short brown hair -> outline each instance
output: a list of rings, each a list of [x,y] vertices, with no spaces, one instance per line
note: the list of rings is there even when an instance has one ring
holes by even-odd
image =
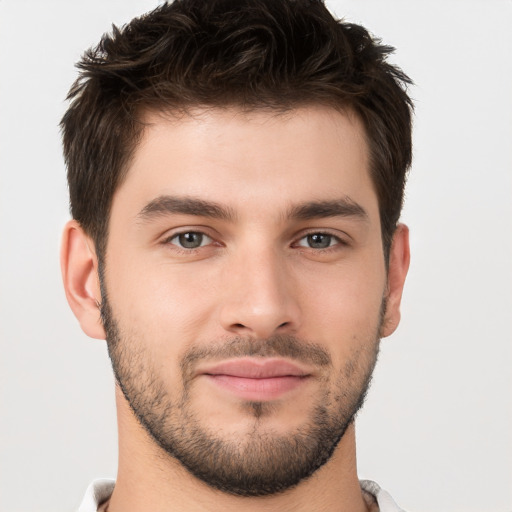
[[[100,258],[104,254],[108,232],[108,223],[113,194],[122,181],[143,129],[141,114],[148,110],[184,111],[196,106],[213,107],[235,106],[245,109],[268,109],[284,111],[306,104],[321,104],[354,111],[364,123],[370,155],[370,173],[378,197],[384,250],[386,257],[402,207],[405,181],[412,155],[411,130],[412,103],[405,89],[411,80],[399,69],[386,61],[393,48],[382,44],[361,26],[334,19],[321,0],[174,0],[134,20],[120,29],[114,26],[111,34],[105,34],[97,46],[88,50],[78,64],[81,73],[67,96],[71,103],[61,122],[65,160],[68,168],[71,214],[94,240]]]

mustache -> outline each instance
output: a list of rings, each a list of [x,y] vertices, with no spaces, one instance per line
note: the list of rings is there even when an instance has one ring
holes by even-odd
[[[290,358],[303,363],[323,368],[332,366],[332,359],[330,355],[324,348],[317,344],[299,339],[291,335],[276,335],[266,339],[253,339],[245,337],[235,337],[221,343],[216,342],[210,345],[190,348],[182,358],[180,366],[184,376],[191,375],[197,362],[207,360],[217,360],[247,357],[283,357]]]

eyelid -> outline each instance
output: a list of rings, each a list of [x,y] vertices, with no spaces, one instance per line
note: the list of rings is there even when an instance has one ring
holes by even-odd
[[[202,225],[187,224],[183,224],[172,227],[168,227],[164,230],[162,230],[158,236],[158,239],[163,240],[167,240],[181,234],[190,233],[200,233],[213,239],[218,238],[218,234],[215,230],[208,226]]]
[[[332,246],[322,249],[313,249],[316,251],[332,249],[337,246],[348,246],[350,237],[347,233],[340,233],[339,231],[333,232],[333,230],[327,229],[311,229],[301,233],[296,239],[296,241],[291,245],[296,245],[302,240],[308,237],[308,236],[317,234],[322,235],[326,235],[336,239],[338,243]],[[307,249],[309,247],[303,246],[299,246]]]
[[[170,243],[174,245],[178,245],[177,244],[173,244],[172,240],[179,238],[181,235],[190,234],[197,234],[202,236],[201,244],[199,247],[195,248],[185,248],[189,250],[199,248],[210,244],[213,240],[211,237],[204,233],[198,231],[194,231],[188,230],[190,231],[186,231],[178,233],[177,233],[167,239],[169,244]],[[180,248],[185,249],[184,247],[179,246]]]
[[[160,244],[173,246],[177,250],[189,253],[203,248],[209,246],[213,243],[217,242],[216,237],[212,235],[211,230],[203,226],[180,226],[166,231],[160,238]],[[184,248],[177,244],[172,242],[172,240],[186,233],[195,233],[200,234],[204,237],[209,241],[196,248]]]
[[[211,228],[204,226],[181,226],[167,230],[161,237],[159,242],[163,245],[171,245],[177,249],[189,253],[211,245],[225,245],[218,240],[219,234],[213,234]],[[291,244],[291,247],[298,247],[304,249],[310,249],[317,252],[333,250],[341,246],[349,246],[352,237],[346,233],[337,230],[326,228],[312,228],[301,232],[294,240]],[[188,248],[180,247],[178,244],[170,242],[175,238],[186,233],[197,233],[208,239],[207,243],[204,243],[200,246],[196,248]],[[309,236],[316,234],[329,236],[336,240],[335,244],[323,249],[315,249],[310,247],[298,245],[298,243]]]

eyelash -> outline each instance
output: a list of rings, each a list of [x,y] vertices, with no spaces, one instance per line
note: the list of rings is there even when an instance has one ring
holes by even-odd
[[[199,230],[185,230],[180,232],[174,233],[170,236],[166,237],[162,242],[163,245],[172,245],[174,250],[182,254],[191,255],[204,248],[216,243],[214,238]],[[291,247],[296,247],[303,250],[311,250],[317,253],[328,253],[337,250],[341,247],[345,247],[349,245],[347,241],[336,235],[327,231],[311,231],[304,234],[294,242],[291,245]],[[183,235],[187,235],[188,234],[196,234],[210,239],[210,242],[205,245],[200,245],[199,247],[189,248],[181,247],[171,241]],[[335,243],[324,248],[316,248],[299,245],[299,242],[313,235],[317,235],[330,237]]]
[[[304,249],[309,249],[314,251],[317,253],[326,253],[334,251],[349,245],[347,241],[342,238],[338,235],[336,235],[328,231],[311,231],[304,234],[292,245]],[[317,235],[330,237],[335,243],[324,248],[316,248],[298,245],[298,243],[305,239],[313,235]]]
[[[194,254],[199,250],[210,245],[215,241],[213,238],[202,231],[196,230],[185,230],[180,232],[175,233],[170,236],[165,238],[161,243],[166,246],[172,245],[174,250],[181,254],[189,255]],[[207,238],[211,241],[207,244],[194,248],[189,248],[181,247],[171,241],[183,235],[187,235],[188,234],[197,234]]]

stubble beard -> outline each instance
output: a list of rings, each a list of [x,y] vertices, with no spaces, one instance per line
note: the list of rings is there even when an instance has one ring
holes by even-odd
[[[356,414],[364,403],[378,355],[380,323],[372,338],[364,341],[335,379],[335,383],[325,382],[318,394],[307,421],[293,431],[283,434],[271,431],[263,425],[266,417],[272,415],[274,405],[270,402],[242,402],[244,413],[254,421],[252,431],[237,439],[227,439],[214,432],[205,421],[201,421],[194,412],[190,395],[191,371],[196,361],[209,357],[275,356],[290,357],[315,365],[328,367],[332,364],[330,354],[320,346],[301,341],[291,336],[276,336],[266,340],[255,340],[236,338],[220,345],[189,351],[180,362],[183,386],[181,392],[172,397],[154,368],[153,362],[143,343],[122,332],[104,293],[101,309],[110,357],[117,382],[137,419],[162,450],[175,459],[194,476],[215,489],[237,496],[264,496],[283,492],[307,478],[328,461]],[[385,304],[382,304],[381,323]]]

